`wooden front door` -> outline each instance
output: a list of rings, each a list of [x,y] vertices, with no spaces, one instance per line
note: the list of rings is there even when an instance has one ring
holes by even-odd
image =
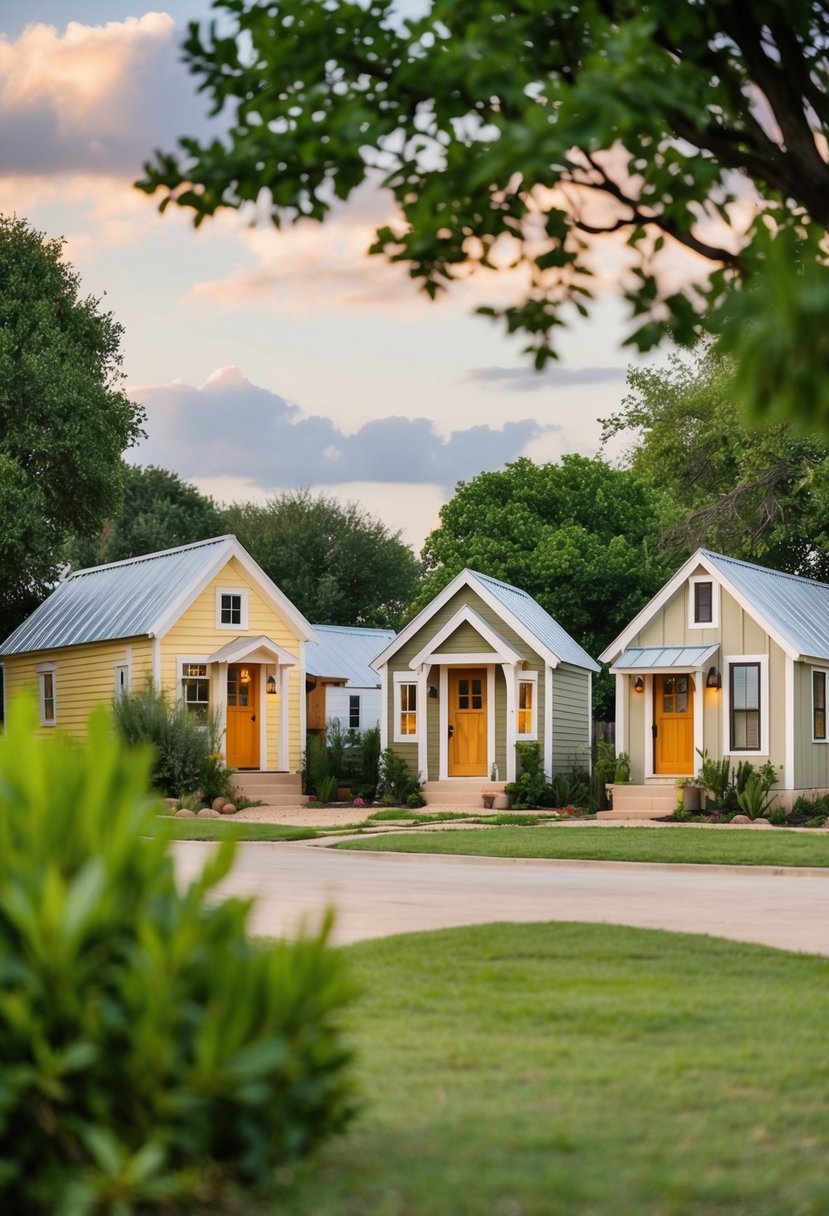
[[[470,669],[450,668],[448,675],[449,705],[448,776],[488,776],[487,756],[487,674],[485,669]]]
[[[260,764],[259,745],[259,726],[258,665],[234,664],[227,667],[227,762],[229,767],[237,769],[258,769]]]
[[[694,753],[693,682],[690,674],[672,674],[654,676],[654,725],[655,729],[654,770],[655,774],[688,775],[694,773]]]

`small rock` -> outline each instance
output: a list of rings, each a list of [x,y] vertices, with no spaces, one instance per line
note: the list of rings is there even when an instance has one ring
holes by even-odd
[[[195,813],[191,810],[187,809],[179,809],[173,814],[178,818],[185,818],[196,817]]]
[[[739,814],[741,815],[735,815],[731,820],[731,824],[748,824],[752,821],[745,815]]]
[[[225,796],[219,796],[213,800],[211,805],[213,810],[216,811],[221,812],[223,808],[229,801]]]
[[[204,818],[220,818],[219,812],[215,811],[211,808],[203,808],[197,812],[197,817]]]
[[[181,804],[180,799],[176,798],[166,798],[163,800],[171,810],[176,811],[181,808]]]
[[[220,809],[220,813],[223,815],[231,815],[237,813],[237,806],[233,803],[229,801],[224,801]]]
[[[770,827],[772,826],[770,822],[767,818],[763,817],[759,817],[752,822],[754,827]]]

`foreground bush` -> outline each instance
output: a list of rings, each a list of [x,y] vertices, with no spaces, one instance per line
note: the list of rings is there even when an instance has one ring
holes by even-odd
[[[31,1216],[119,1216],[154,1211],[219,1212],[240,1188],[268,1185],[277,1169],[298,1161],[344,1124],[351,1111],[350,1090],[338,1020],[349,993],[338,956],[326,948],[327,929],[293,943],[264,944],[246,936],[250,901],[208,902],[232,863],[232,845],[212,854],[199,879],[179,894],[165,841],[146,838],[157,811],[146,795],[149,753],[128,751],[114,736],[104,711],[92,719],[85,749],[59,737],[35,739],[36,708],[27,701],[14,704],[0,748],[0,1211]]]

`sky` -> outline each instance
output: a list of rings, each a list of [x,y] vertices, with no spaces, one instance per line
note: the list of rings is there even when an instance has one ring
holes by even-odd
[[[475,306],[512,298],[521,285],[505,276],[477,277],[434,305],[418,292],[403,269],[366,256],[374,228],[388,217],[388,200],[366,188],[322,226],[306,222],[277,231],[228,212],[195,230],[185,212],[166,212],[132,186],[154,149],[173,150],[180,135],[203,135],[211,129],[205,106],[179,57],[187,22],[209,17],[209,0],[174,0],[156,10],[121,0],[4,0],[0,10],[0,212],[24,217],[45,234],[66,237],[66,256],[80,274],[84,293],[98,296],[124,327],[123,349],[127,391],[147,410],[147,438],[128,458],[172,469],[220,501],[255,499],[300,486],[359,503],[418,549],[457,483],[524,455],[539,461],[598,451],[600,422],[619,407],[632,354],[622,349],[622,307],[612,296],[616,266],[611,256],[598,279],[605,287],[589,320],[570,330],[561,344],[562,361],[544,374],[535,373],[520,346],[491,321],[471,315]]]

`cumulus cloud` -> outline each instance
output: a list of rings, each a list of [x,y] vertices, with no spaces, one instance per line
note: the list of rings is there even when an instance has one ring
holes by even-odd
[[[173,17],[152,11],[140,17],[93,26],[70,21],[62,33],[52,26],[38,23],[29,24],[15,41],[0,35],[0,159],[4,174],[47,176],[69,172],[136,177],[155,146],[171,147],[180,134],[202,135],[207,131],[206,103],[195,95],[193,84],[180,60],[179,37]]]
[[[619,381],[624,380],[626,373],[624,368],[603,366],[575,368],[549,366],[541,372],[529,367],[514,368],[494,366],[471,369],[462,377],[462,381],[500,387],[519,392],[532,392],[544,389],[554,389]]]
[[[132,390],[132,395],[146,406],[148,439],[131,454],[136,461],[171,467],[188,479],[239,479],[266,489],[297,485],[398,481],[451,487],[485,469],[495,469],[521,455],[529,443],[558,427],[545,426],[531,419],[509,422],[499,429],[478,425],[441,438],[428,418],[387,417],[367,423],[350,435],[339,429],[329,417],[305,416],[297,405],[246,380],[236,367],[214,372],[202,386],[192,386],[181,382]]]

